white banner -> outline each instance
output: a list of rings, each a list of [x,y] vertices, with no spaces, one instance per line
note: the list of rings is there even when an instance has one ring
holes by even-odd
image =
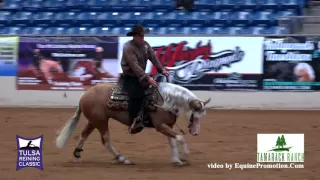
[[[204,72],[206,74],[216,73],[221,74],[237,73],[242,74],[262,74],[263,72],[263,37],[145,37],[145,41],[149,43],[155,51],[159,59],[164,59],[168,58],[173,61],[185,61],[174,65],[174,67],[167,67],[171,70],[185,68],[195,65],[195,70]],[[121,60],[123,47],[125,43],[132,39],[131,37],[119,37],[119,57]],[[152,68],[150,61],[148,64],[146,72],[150,73]],[[163,58],[164,56],[168,57]]]

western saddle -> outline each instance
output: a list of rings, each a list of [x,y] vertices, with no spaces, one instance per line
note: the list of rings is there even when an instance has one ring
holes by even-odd
[[[140,111],[138,116],[143,119],[143,123],[145,127],[153,128],[154,126],[148,113],[149,112],[154,112],[158,109],[153,105],[157,103],[157,104],[161,105],[163,101],[162,97],[159,92],[158,89],[154,88],[147,88],[145,91],[145,96],[143,104],[143,108]],[[107,100],[107,107],[113,110],[126,111],[128,111],[128,104],[129,98],[128,93],[124,88],[123,82],[121,79],[123,78],[119,78],[119,82],[111,89],[110,90],[110,95]]]
[[[119,78],[119,82],[111,89],[110,90],[110,96],[108,97],[107,104],[108,107],[113,110],[128,110],[128,102],[129,98],[128,93],[124,88],[123,82],[121,79],[123,78]],[[148,88],[145,90],[145,94],[144,107],[147,111],[156,111],[156,107],[153,105],[156,103],[160,105],[162,104],[162,98],[157,88]]]

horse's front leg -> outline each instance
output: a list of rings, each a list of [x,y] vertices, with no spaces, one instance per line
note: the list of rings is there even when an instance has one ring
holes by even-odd
[[[174,138],[168,137],[168,141],[172,152],[172,162],[177,162],[181,161],[183,162],[187,162],[189,151],[188,146],[185,140],[183,144],[182,145],[182,156],[179,155],[179,152],[177,144],[177,140]]]
[[[171,159],[173,163],[182,163],[181,159],[180,161],[179,151],[176,140],[175,138],[168,137],[168,142],[171,149],[172,157]]]
[[[172,128],[176,121],[176,115],[168,112],[160,108],[158,108],[157,112],[151,113],[150,114],[152,122],[155,127],[157,131],[168,137],[169,144],[171,148],[172,152],[172,159],[173,163],[180,165],[183,165],[187,163],[182,161],[181,160],[179,156],[179,150],[178,152],[177,142],[181,143],[183,147],[183,152],[188,152],[187,144],[185,138],[181,135],[177,134]],[[166,124],[171,124],[171,128],[169,125]]]
[[[179,142],[182,144],[184,155],[189,152],[187,144],[185,139],[184,136],[180,135],[177,134],[172,128],[167,125],[162,123],[156,126],[156,130],[161,133],[167,136],[168,136],[169,145],[170,145],[172,152],[172,162],[179,165],[183,165],[187,163],[183,161],[182,161],[179,156],[178,145],[177,147],[177,142]]]

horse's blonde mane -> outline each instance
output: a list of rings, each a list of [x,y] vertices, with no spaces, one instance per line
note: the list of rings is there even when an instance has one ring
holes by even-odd
[[[161,107],[169,111],[175,112],[178,111],[180,112],[181,110],[185,112],[190,111],[189,102],[192,100],[198,100],[198,98],[190,91],[188,89],[181,86],[169,83],[164,82],[160,82],[158,85],[159,91],[163,98],[164,102],[162,106]]]

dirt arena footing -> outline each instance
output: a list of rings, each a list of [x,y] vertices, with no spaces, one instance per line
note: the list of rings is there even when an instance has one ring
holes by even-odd
[[[72,115],[75,109],[68,109],[16,108],[0,108],[1,126],[1,140],[0,157],[2,161],[0,168],[0,180],[90,180],[107,179],[111,180],[134,179],[140,180],[147,179],[171,179],[177,180],[196,179],[206,179],[225,180],[229,179],[246,180],[320,180],[320,174],[320,146],[319,142],[320,132],[320,111],[265,111],[243,110],[218,110],[210,111],[201,123],[201,132],[199,136],[193,137],[189,133],[186,137],[190,147],[189,166],[177,167],[170,164],[171,153],[167,142],[167,138],[152,129],[146,129],[138,135],[130,135],[127,131],[127,127],[111,120],[111,136],[117,149],[125,156],[137,164],[132,166],[121,165],[117,164],[113,156],[101,145],[100,136],[97,130],[89,137],[84,146],[81,162],[75,162],[72,153],[81,132],[87,121],[82,115],[79,125],[69,141],[66,148],[61,150],[55,147],[55,139],[57,132]],[[303,169],[231,169],[208,169],[207,163],[257,163],[257,133],[305,133],[305,160]],[[43,154],[44,170],[26,168],[16,171],[17,152],[16,135],[32,138],[44,135]],[[177,122],[181,128],[186,129],[187,123],[182,119]]]

